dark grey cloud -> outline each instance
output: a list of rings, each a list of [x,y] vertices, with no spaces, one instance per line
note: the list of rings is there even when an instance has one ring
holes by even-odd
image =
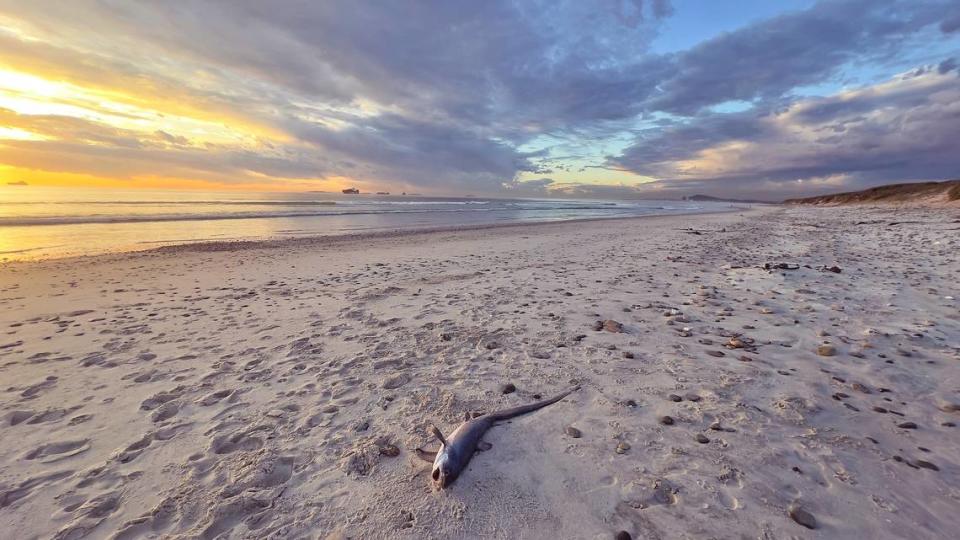
[[[937,67],[937,72],[941,74],[945,74],[951,71],[958,70],[958,64],[956,59],[951,57],[940,62]]]
[[[848,92],[833,97],[800,100],[786,108],[762,114],[753,111],[731,114],[710,113],[670,128],[644,134],[620,156],[612,159],[613,164],[660,179],[658,189],[681,194],[703,191],[713,194],[725,193],[748,198],[775,199],[825,190],[862,188],[889,182],[945,179],[960,176],[960,158],[956,141],[960,140],[960,80],[954,72],[941,74],[930,68],[920,75],[899,79],[874,87]]]
[[[526,156],[508,144],[488,138],[456,125],[422,121],[395,114],[384,114],[358,122],[344,129],[335,129],[299,122],[292,124],[291,129],[299,138],[353,163],[366,177],[388,177],[407,184],[468,191],[471,187],[496,188],[504,182],[512,179],[518,171],[535,171]]]
[[[661,93],[651,98],[647,106],[651,109],[681,114],[693,114],[705,107],[733,100],[749,101],[780,98],[796,87],[823,82],[850,61],[862,62],[895,54],[906,38],[941,19],[943,6],[939,2],[853,0],[819,3],[810,9],[773,18],[706,41],[675,57],[676,73],[660,84]]]

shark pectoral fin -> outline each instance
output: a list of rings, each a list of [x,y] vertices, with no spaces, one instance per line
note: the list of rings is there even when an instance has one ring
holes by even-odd
[[[484,441],[482,441],[478,443],[477,448],[478,451],[485,451],[490,450],[493,446],[492,444]]]
[[[436,426],[431,426],[431,432],[445,447],[447,444],[447,442],[443,435],[440,431]]]
[[[418,448],[415,451],[416,456],[422,460],[432,464],[436,458],[437,452],[433,451],[428,451]]]

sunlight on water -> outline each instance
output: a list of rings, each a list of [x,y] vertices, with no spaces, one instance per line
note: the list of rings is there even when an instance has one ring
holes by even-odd
[[[459,198],[437,198],[402,196],[344,195],[337,193],[254,193],[129,191],[18,186],[0,186],[0,259],[9,260],[45,258],[147,249],[164,245],[208,241],[252,240],[347,234],[361,232],[522,222],[621,217],[702,211],[713,206],[697,202],[638,201],[628,202],[560,200]]]

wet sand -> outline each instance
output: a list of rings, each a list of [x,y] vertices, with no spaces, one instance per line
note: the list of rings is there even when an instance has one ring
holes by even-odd
[[[636,538],[950,538],[960,526],[960,213],[956,209],[791,208],[718,214],[519,226],[367,237],[363,240],[172,248],[152,252],[4,265],[0,273],[0,529],[24,538],[612,538],[621,530]],[[450,432],[467,413],[520,405],[576,385],[583,388],[555,405],[495,427],[484,438],[493,448],[476,456],[456,484],[440,493],[430,489],[429,465],[415,458],[414,449],[435,447],[428,425]]]

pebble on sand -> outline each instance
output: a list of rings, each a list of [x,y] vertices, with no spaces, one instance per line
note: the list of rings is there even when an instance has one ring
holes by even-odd
[[[710,439],[702,433],[698,433],[695,437],[696,441],[701,444],[706,444],[710,442]]]
[[[604,331],[615,333],[621,333],[624,331],[622,323],[614,320],[606,320],[602,322],[601,327]]]
[[[512,393],[516,391],[516,386],[512,383],[508,383],[503,385],[500,389],[501,393],[504,394],[508,394]]]
[[[572,426],[567,426],[564,431],[566,434],[572,438],[582,438],[582,432],[578,429]]]
[[[897,427],[904,429],[917,429],[918,427],[916,423],[908,421],[909,422],[904,422],[897,425]]]
[[[664,425],[673,425],[674,423],[674,419],[670,416],[665,415],[665,416],[660,417],[659,422]]]
[[[832,345],[828,344],[824,344],[817,347],[816,351],[819,356],[823,356],[827,357],[836,355],[836,348]]]
[[[632,536],[626,531],[620,530],[622,531],[617,532],[615,536],[615,540],[632,540]]]
[[[796,505],[791,505],[788,512],[790,517],[797,523],[809,529],[817,529],[817,522],[814,516],[800,506],[795,504]]]
[[[392,444],[388,444],[380,447],[379,450],[380,454],[389,457],[395,457],[399,455],[400,451],[398,447]]]

